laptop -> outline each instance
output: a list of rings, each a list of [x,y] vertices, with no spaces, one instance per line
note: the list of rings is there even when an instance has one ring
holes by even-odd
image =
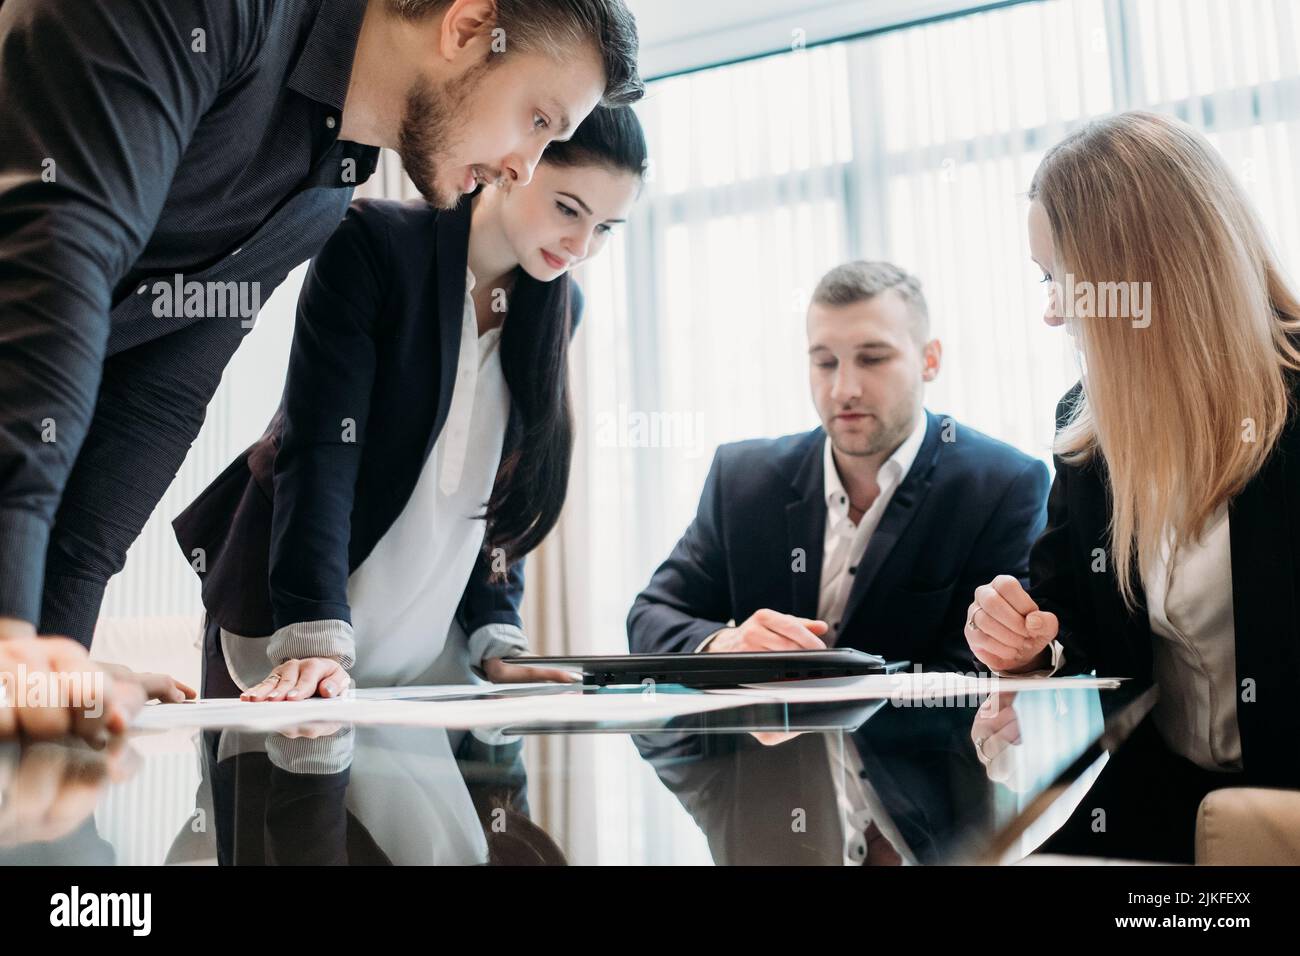
[[[894,673],[911,665],[908,661],[889,662],[880,656],[849,648],[833,648],[818,650],[718,653],[640,654],[623,655],[524,657],[511,659],[511,664],[579,670],[586,685],[605,686],[616,685],[675,684],[693,688],[737,687],[745,684]]]

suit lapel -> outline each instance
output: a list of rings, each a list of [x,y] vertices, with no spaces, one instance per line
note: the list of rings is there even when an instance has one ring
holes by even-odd
[[[931,486],[934,468],[942,447],[939,422],[932,413],[926,412],[927,420],[926,433],[911,468],[889,502],[878,526],[872,534],[862,559],[858,566],[840,624],[840,634],[847,633],[854,615],[898,542],[921,507]]]
[[[463,198],[455,209],[441,212],[436,222],[437,236],[435,258],[432,267],[437,278],[437,318],[439,326],[438,386],[439,397],[434,426],[427,440],[424,456],[426,461],[432,450],[449,414],[456,376],[464,315],[468,246],[472,206],[468,196]]]
[[[817,613],[825,531],[826,511],[824,488],[823,460],[825,435],[820,428],[814,431],[806,454],[791,484],[794,498],[786,507],[788,559],[791,563],[791,614],[814,619]],[[801,549],[804,559],[802,570],[796,570],[797,549]]]

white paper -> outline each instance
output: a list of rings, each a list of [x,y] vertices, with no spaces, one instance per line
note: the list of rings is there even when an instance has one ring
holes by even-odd
[[[521,727],[537,724],[627,722],[648,723],[690,714],[730,708],[751,702],[703,694],[647,693],[587,693],[570,691],[532,696],[512,696],[502,699],[448,700],[401,700],[375,695],[301,701],[245,702],[237,699],[151,705],[141,709],[132,724],[134,729],[159,731],[180,728],[241,727],[257,730],[270,730],[319,721],[368,725],[428,726],[461,729]]]
[[[974,706],[992,692],[1028,693],[1064,689],[1112,689],[1120,686],[1120,679],[1080,677],[1056,678],[991,678],[939,672],[906,673],[772,683],[691,693],[658,693],[638,691],[585,693],[551,684],[515,685],[446,685],[434,687],[377,688],[357,690],[342,698],[250,703],[235,699],[209,699],[178,704],[154,704],[141,709],[132,724],[134,729],[158,731],[180,728],[241,727],[257,730],[270,730],[319,721],[368,725],[404,725],[466,729],[619,722],[647,724],[687,715],[761,703],[784,704],[883,699],[913,701],[940,698],[964,698]],[[478,699],[454,699],[479,694]]]
[[[487,684],[427,685],[354,689],[349,692],[358,699],[371,700],[428,700],[490,694],[534,694],[552,692],[565,686],[551,682],[538,682],[534,683],[495,685]]]
[[[1011,678],[981,677],[936,671],[932,672],[905,672],[746,685],[742,687],[710,690],[710,695],[735,696],[786,703],[884,699],[916,701],[931,698],[965,697],[976,702],[988,693],[1029,692],[1069,689],[1113,689],[1119,687],[1122,679],[1083,677],[1048,678]]]

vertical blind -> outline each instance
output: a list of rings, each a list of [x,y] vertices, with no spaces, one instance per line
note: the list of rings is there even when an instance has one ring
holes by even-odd
[[[1056,401],[1079,375],[1065,337],[1041,323],[1046,294],[1029,259],[1024,223],[1030,177],[1047,148],[1089,116],[1141,107],[1175,114],[1203,130],[1231,163],[1259,208],[1286,264],[1299,260],[1300,12],[1291,0],[1044,0],[655,82],[639,108],[652,152],[651,179],[626,231],[583,274],[591,318],[583,327],[588,397],[580,416],[588,435],[593,566],[603,570],[591,610],[609,623],[611,647],[622,639],[615,620],[688,523],[717,443],[794,432],[817,424],[808,389],[804,315],[810,292],[824,271],[849,258],[887,258],[920,277],[930,305],[934,333],[944,342],[944,368],[927,393],[927,405],[1048,460]]]

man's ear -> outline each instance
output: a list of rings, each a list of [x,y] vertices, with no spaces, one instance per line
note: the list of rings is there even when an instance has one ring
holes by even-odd
[[[923,381],[932,383],[937,377],[941,368],[942,358],[942,345],[940,340],[936,338],[923,345]]]
[[[454,61],[460,57],[480,38],[491,43],[491,33],[497,23],[497,9],[495,0],[454,0],[443,15],[439,38],[439,49],[443,57],[449,61]]]

